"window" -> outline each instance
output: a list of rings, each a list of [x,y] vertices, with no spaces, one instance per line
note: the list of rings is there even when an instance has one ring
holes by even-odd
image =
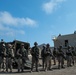
[[[68,45],[68,40],[65,40],[65,47],[69,46]]]

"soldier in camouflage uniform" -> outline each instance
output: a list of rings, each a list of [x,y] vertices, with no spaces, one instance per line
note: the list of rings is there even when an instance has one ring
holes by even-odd
[[[57,53],[55,46],[53,52],[53,57],[54,65],[56,65],[56,61]]]
[[[2,49],[1,55],[2,53],[2,63],[3,73],[5,71],[6,67],[6,48],[4,43]]]
[[[32,47],[31,53],[32,55],[32,63],[31,68],[31,72],[33,71],[34,63],[36,68],[37,73],[39,71],[38,68],[39,56],[39,49],[37,45],[38,45],[36,41],[34,44],[36,46]]]
[[[2,38],[1,40],[0,47],[0,72],[2,68],[2,63],[3,59],[2,55],[3,56],[2,52],[3,50],[3,46],[4,42]]]
[[[58,69],[63,68],[64,68],[64,52],[62,50],[62,46],[59,46],[57,53],[58,65]]]
[[[1,51],[0,54],[0,72],[1,70],[2,66],[1,68],[2,60]]]
[[[73,66],[75,62],[74,58],[75,56],[75,51],[73,46],[71,47],[72,53],[72,62]]]
[[[49,70],[47,69],[52,70],[51,66],[52,54],[50,47],[50,45],[48,44],[46,45],[45,58],[45,71]]]
[[[6,54],[7,52],[6,61],[6,69],[7,73],[9,68],[11,73],[12,71],[12,67],[13,69],[12,65],[14,56],[14,52],[11,44],[8,44],[8,48]]]
[[[71,65],[72,63],[72,58],[73,54],[72,53],[71,46],[68,46],[68,48],[66,52],[67,62],[67,67],[73,66]]]
[[[22,73],[24,70],[24,65],[26,62],[27,57],[28,59],[28,54],[26,49],[24,48],[24,44],[22,42],[21,47],[22,48],[18,49],[17,53],[18,59],[17,64],[18,62],[18,72],[20,72],[20,69]]]
[[[43,48],[41,52],[42,62],[43,69],[44,69],[45,63],[45,55],[46,47],[44,45]]]
[[[74,60],[76,64],[76,46],[74,47],[75,51]]]

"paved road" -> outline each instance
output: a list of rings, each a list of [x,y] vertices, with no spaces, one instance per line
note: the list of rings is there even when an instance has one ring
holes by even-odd
[[[40,72],[35,72],[35,71],[31,73],[30,70],[25,70],[25,72],[21,73],[17,73],[17,69],[16,71],[14,68],[13,73],[0,73],[0,75],[76,75],[76,63],[75,65],[71,67],[67,67],[64,69],[60,69],[60,70],[56,68],[53,69],[53,71],[48,71],[46,72],[41,70],[41,69],[40,67]],[[55,65],[55,67],[56,67],[56,66]]]

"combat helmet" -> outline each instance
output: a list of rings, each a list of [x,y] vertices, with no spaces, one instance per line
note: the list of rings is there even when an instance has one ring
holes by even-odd
[[[34,45],[38,45],[38,43],[36,42],[34,42]]]
[[[50,46],[49,42],[46,46]]]

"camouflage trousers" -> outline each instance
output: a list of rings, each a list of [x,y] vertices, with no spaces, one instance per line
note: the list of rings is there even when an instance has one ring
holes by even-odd
[[[6,69],[6,59],[7,58],[3,57],[2,62],[2,68],[4,72]]]
[[[46,56],[45,59],[45,70],[49,69],[50,71],[51,67],[51,63],[52,57],[48,56]]]
[[[18,67],[18,71],[19,73],[21,69],[22,72],[24,69],[24,63],[21,58],[18,58],[17,61]]]
[[[34,57],[32,57],[32,61],[31,70],[32,71],[35,63],[36,71],[38,71],[38,69],[39,59],[37,59]]]
[[[72,56],[68,56],[67,54],[67,67],[71,66],[72,62]]]
[[[74,56],[74,60],[76,64],[76,56]]]
[[[42,58],[42,64],[44,70],[45,64],[45,57]]]
[[[4,72],[6,68],[6,58],[4,57],[0,57],[0,72],[2,68],[3,70]]]
[[[55,66],[56,64],[56,57],[54,55],[53,60]]]
[[[13,66],[12,67],[13,59],[10,58],[12,57],[7,57],[6,60],[6,72],[7,70],[7,73],[9,68],[11,73],[12,72]]]
[[[62,56],[58,56],[57,60],[58,58],[58,66],[59,70],[61,68],[63,68],[64,64],[64,58]]]
[[[74,56],[72,56],[72,63],[74,66],[75,61]]]
[[[0,55],[0,72],[2,68],[2,57]]]
[[[75,62],[76,64],[76,56],[72,56],[72,60],[73,66]]]

